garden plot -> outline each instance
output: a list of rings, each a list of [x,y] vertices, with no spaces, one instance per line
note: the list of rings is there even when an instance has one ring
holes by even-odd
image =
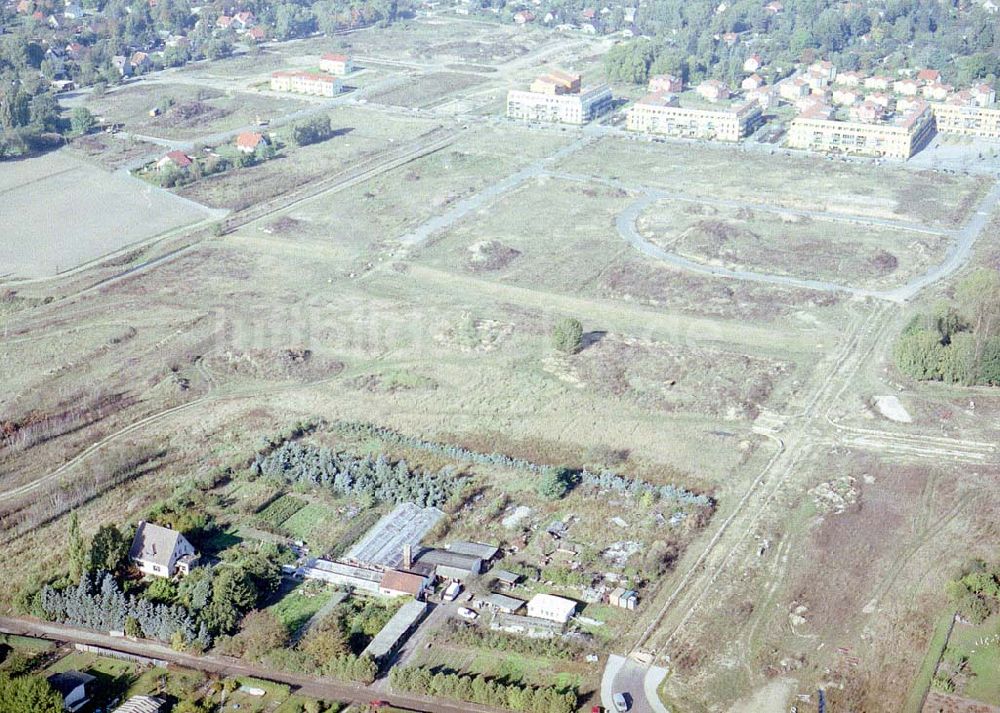
[[[941,261],[950,241],[947,236],[874,225],[859,225],[787,212],[779,213],[753,208],[715,207],[710,202],[694,203],[665,200],[659,202],[640,217],[637,227],[642,235],[663,249],[691,258],[731,268],[833,281],[846,285],[879,288],[897,287]]]
[[[569,157],[560,164],[563,170],[647,185],[693,196],[763,203],[773,206],[954,228],[965,220],[989,184],[984,178],[912,171],[886,166],[833,162],[814,157],[769,156],[755,153],[738,153],[732,148],[677,143],[657,144],[606,138],[588,150]]]
[[[133,244],[213,217],[213,211],[125,176],[109,174],[62,151],[5,166],[0,179],[0,225],[5,226],[0,242],[0,274],[21,277],[48,277]]]

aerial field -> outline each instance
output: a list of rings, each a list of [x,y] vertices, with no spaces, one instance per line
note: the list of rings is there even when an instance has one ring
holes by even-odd
[[[201,87],[190,84],[148,84],[141,83],[108,92],[98,97],[91,96],[85,104],[92,112],[114,122],[124,123],[127,132],[179,140],[192,139],[256,124],[258,118],[265,120],[282,116],[309,107],[309,103],[298,99],[292,94],[278,98],[267,95],[237,91],[225,91],[208,86]],[[157,116],[149,116],[150,110],[161,106],[168,101],[173,101]]]
[[[951,239],[942,234],[911,231],[880,225],[846,223],[814,216],[754,209],[663,200],[640,216],[637,227],[642,235],[665,250],[695,259],[734,268],[834,281],[844,285],[883,288],[897,286],[941,261]]]
[[[950,228],[961,225],[989,183],[984,178],[913,171],[890,167],[827,161],[820,158],[791,157],[737,151],[730,147],[675,142],[660,144],[604,138],[589,151],[568,157],[559,167],[566,171],[619,180],[632,185],[645,185],[692,196],[743,201],[750,207],[754,204],[809,210]]]
[[[202,206],[158,190],[126,177],[109,174],[64,152],[57,152],[28,161],[12,163],[0,174],[0,221],[5,227],[4,239],[0,245],[0,272],[21,277],[47,277],[133,244],[209,218],[213,213]]]

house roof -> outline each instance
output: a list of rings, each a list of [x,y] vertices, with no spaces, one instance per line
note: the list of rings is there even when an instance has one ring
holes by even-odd
[[[543,607],[561,615],[568,616],[575,612],[577,602],[569,599],[545,593],[540,593],[533,596],[529,603],[529,607],[533,608],[539,606]]]
[[[447,546],[448,551],[453,553],[473,556],[485,560],[489,560],[496,556],[500,549],[493,545],[468,541],[460,541],[452,543]]]
[[[470,555],[461,554],[440,549],[427,549],[415,556],[416,563],[432,564],[436,567],[448,567],[475,573],[481,572],[482,562],[481,558]]]
[[[418,595],[424,588],[426,581],[424,577],[413,573],[390,569],[385,571],[380,582],[380,588],[405,593],[414,596]]]
[[[63,698],[67,696],[80,686],[84,686],[96,680],[95,677],[89,674],[77,671],[68,671],[51,675],[47,679],[54,689],[58,691]]]
[[[922,69],[916,75],[918,80],[928,82],[933,82],[939,80],[940,74],[937,70],[929,69]]]
[[[159,713],[165,705],[165,701],[163,699],[156,697],[141,695],[131,697],[124,703],[115,709],[112,713]]]
[[[239,134],[236,140],[236,146],[243,148],[255,148],[263,142],[263,135],[258,132],[245,132],[240,134]]]
[[[506,584],[515,584],[520,579],[520,575],[506,570],[496,569],[492,571],[493,576],[499,581]]]
[[[130,558],[160,565],[164,567],[169,566],[171,556],[182,536],[178,531],[142,521],[138,525],[130,551]]]
[[[516,612],[525,604],[524,600],[497,593],[492,593],[483,598],[485,602],[500,609],[512,612]]]
[[[179,167],[189,167],[192,163],[192,159],[183,152],[178,150],[174,150],[167,153],[164,158],[169,160]]]
[[[326,53],[322,56],[322,60],[328,61],[341,62],[346,62],[349,58],[347,55],[338,53]]]

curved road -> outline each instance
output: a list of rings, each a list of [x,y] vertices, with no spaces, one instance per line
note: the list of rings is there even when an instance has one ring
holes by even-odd
[[[845,293],[862,298],[868,297],[902,303],[914,297],[924,288],[952,274],[962,267],[968,259],[975,241],[986,227],[992,210],[1000,200],[1000,180],[991,187],[976,208],[975,212],[961,229],[952,233],[954,240],[946,253],[945,260],[903,286],[889,290],[870,290],[826,281],[797,278],[790,276],[731,269],[702,263],[662,249],[641,236],[636,227],[637,219],[646,209],[659,200],[677,197],[667,192],[647,187],[640,188],[644,194],[616,217],[616,227],[620,235],[633,247],[648,256],[684,270],[717,277],[821,291]],[[864,222],[914,230],[908,226],[872,219]]]

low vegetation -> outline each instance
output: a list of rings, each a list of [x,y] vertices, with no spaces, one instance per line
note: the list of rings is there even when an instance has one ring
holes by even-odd
[[[481,675],[465,675],[458,673],[432,670],[426,667],[415,667],[403,668],[395,667],[390,672],[390,685],[397,691],[454,698],[485,705],[499,706],[526,713],[570,713],[576,709],[577,697],[573,692],[561,692],[553,687],[538,688],[513,684],[506,684]]]

